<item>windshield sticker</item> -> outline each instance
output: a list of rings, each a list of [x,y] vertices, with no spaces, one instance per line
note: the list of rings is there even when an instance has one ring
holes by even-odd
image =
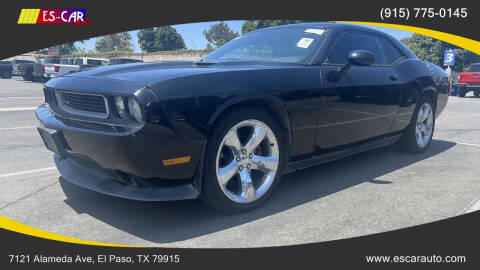
[[[308,33],[319,35],[321,35],[326,31],[322,29],[307,29],[303,32]]]
[[[296,46],[300,48],[308,48],[314,40],[315,39],[309,38],[302,38],[297,42]]]

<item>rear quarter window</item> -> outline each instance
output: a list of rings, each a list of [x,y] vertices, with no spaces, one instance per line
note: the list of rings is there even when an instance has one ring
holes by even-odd
[[[383,50],[377,36],[369,34],[363,33],[347,32],[342,35],[336,42],[333,46],[328,55],[327,63],[334,64],[345,64],[347,61],[347,57],[349,53],[355,50],[365,50],[370,51],[373,55],[375,60],[374,63],[376,65],[386,65],[387,63]]]
[[[392,64],[401,58],[405,57],[404,56],[390,41],[385,38],[381,37],[377,37],[381,45],[385,55],[387,65],[388,64]]]

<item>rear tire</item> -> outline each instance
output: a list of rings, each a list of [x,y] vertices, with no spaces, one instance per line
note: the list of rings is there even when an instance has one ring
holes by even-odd
[[[424,96],[420,98],[414,111],[414,114],[410,123],[404,132],[401,138],[397,143],[398,148],[400,151],[414,153],[420,153],[425,151],[431,143],[434,132],[435,124],[435,107],[431,98],[427,96]]]
[[[269,197],[280,181],[285,157],[286,146],[283,132],[275,120],[266,112],[253,107],[244,107],[231,112],[220,120],[209,137],[205,157],[205,161],[201,199],[204,203],[224,213],[233,214],[249,211],[262,205]]]
[[[464,87],[460,87],[458,90],[458,96],[461,97],[465,97],[467,92],[467,89]]]
[[[475,90],[474,92],[474,96],[478,98],[480,95],[480,90]]]

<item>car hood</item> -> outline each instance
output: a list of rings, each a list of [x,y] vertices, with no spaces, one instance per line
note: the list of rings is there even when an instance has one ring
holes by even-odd
[[[192,61],[178,61],[174,62],[161,62],[124,64],[95,68],[63,76],[49,81],[45,86],[54,88],[75,90],[75,89],[87,91],[97,89],[101,86],[103,91],[110,89],[117,91],[128,92],[135,91],[143,87],[155,88],[160,83],[173,79],[189,76],[200,76],[207,73],[226,72],[259,69],[268,69],[286,67],[291,67],[293,64],[251,61],[196,62]]]

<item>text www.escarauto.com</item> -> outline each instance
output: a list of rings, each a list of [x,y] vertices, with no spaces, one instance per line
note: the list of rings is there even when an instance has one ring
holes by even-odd
[[[423,255],[409,255],[395,256],[384,255],[380,256],[365,256],[366,262],[369,263],[466,263],[466,256],[448,256],[431,255],[427,256]]]

